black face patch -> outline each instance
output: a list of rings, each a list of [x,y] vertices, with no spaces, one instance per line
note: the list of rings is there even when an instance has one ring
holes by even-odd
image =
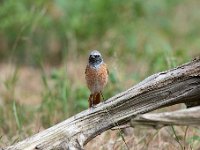
[[[95,67],[95,66],[100,64],[102,61],[101,55],[90,55],[89,58],[89,64]]]

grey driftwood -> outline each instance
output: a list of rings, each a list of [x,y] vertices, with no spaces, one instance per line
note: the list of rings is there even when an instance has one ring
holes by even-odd
[[[131,118],[130,126],[134,127],[137,126],[147,126],[152,127],[157,129],[161,128],[165,126],[173,125],[177,125],[188,126],[188,125],[193,126],[199,126],[200,124],[200,106],[196,106],[198,107],[194,107],[186,109],[178,110],[170,112],[154,113],[150,113],[138,115],[138,116],[132,119]]]
[[[3,148],[7,150],[16,149],[24,149],[29,150],[38,149],[42,150],[57,149],[83,149],[83,146],[95,137],[105,131],[117,126],[130,122],[130,120],[139,114],[143,114],[159,108],[168,106],[179,103],[186,103],[190,106],[198,105],[200,101],[200,59],[196,59],[188,63],[173,69],[155,74],[147,78],[138,84],[123,92],[118,94],[90,109],[88,109],[64,121],[30,137],[20,142],[8,147]]]

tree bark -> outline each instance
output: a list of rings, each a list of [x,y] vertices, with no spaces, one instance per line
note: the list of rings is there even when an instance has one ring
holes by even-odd
[[[179,110],[171,112],[155,113],[150,113],[139,115],[131,120],[130,126],[134,127],[137,126],[147,126],[152,127],[157,129],[161,128],[165,126],[173,125],[177,125],[188,126],[188,125],[193,126],[199,126],[200,124],[200,106],[196,107],[194,107],[192,108]]]
[[[106,101],[101,103],[90,109],[88,109],[58,124],[28,138],[12,146],[5,148],[6,150],[17,149],[24,149],[28,150],[37,149],[43,150],[56,149],[83,149],[83,146],[87,143],[92,139],[103,132],[114,127],[124,124],[128,122],[137,115],[141,114],[163,107],[168,106],[179,103],[186,103],[199,104],[200,100],[200,58],[188,63],[173,69],[155,74],[147,78],[138,84],[123,92],[116,95],[112,97]]]

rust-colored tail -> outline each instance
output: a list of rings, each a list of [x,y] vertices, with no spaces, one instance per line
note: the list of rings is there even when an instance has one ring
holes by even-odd
[[[88,99],[89,103],[89,107],[91,107],[98,104],[99,102],[100,104],[101,98],[101,93],[93,93],[95,94],[90,94],[89,101]]]

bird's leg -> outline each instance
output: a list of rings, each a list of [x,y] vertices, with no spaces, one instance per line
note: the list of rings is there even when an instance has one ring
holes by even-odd
[[[88,99],[89,103],[89,107],[92,107],[93,105],[93,94],[90,94],[89,101]]]
[[[100,93],[96,93],[95,105],[99,104],[101,100],[101,96]]]
[[[101,92],[97,93],[90,94],[90,97],[89,97],[89,107],[93,107],[95,105],[99,104],[101,100],[101,96],[103,97],[103,96]],[[104,99],[104,98],[103,98]]]
[[[96,101],[97,93],[92,93],[94,94],[90,94],[89,101],[89,107],[93,107],[96,103]]]
[[[100,93],[102,97],[103,101],[105,100],[103,94],[101,90]]]

